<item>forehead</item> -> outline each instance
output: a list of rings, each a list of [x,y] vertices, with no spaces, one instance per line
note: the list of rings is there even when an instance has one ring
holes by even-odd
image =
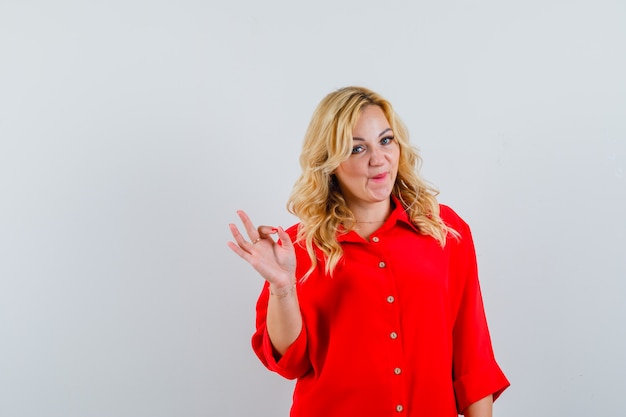
[[[384,112],[378,105],[368,105],[362,109],[358,118],[353,128],[353,135],[358,136],[362,134],[371,135],[378,135],[390,127],[390,125]]]

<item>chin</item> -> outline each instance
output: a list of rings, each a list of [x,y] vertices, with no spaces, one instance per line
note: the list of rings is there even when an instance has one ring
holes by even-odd
[[[377,193],[376,195],[372,196],[372,200],[375,202],[381,202],[386,200],[390,198],[391,194],[391,190],[389,193]]]

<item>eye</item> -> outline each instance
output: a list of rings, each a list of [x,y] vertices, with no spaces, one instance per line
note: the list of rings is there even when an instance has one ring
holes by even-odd
[[[366,148],[361,145],[357,145],[352,148],[352,154],[357,154],[363,152],[365,149]]]
[[[393,137],[395,136],[388,136],[381,139],[381,144],[386,145],[390,144],[395,138]]]

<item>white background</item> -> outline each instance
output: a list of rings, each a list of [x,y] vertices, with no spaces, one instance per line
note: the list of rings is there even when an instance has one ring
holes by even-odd
[[[348,84],[365,85],[391,99],[424,157],[423,175],[441,189],[440,201],[452,206],[473,227],[485,300],[496,356],[513,385],[494,406],[498,416],[622,416],[626,381],[626,23],[626,3],[620,0],[324,1],[301,3],[285,1],[35,1],[1,0],[0,5],[0,413],[1,417],[82,416],[287,416],[293,384],[265,370],[250,349],[255,300],[263,282],[252,269],[227,249],[228,223],[236,221],[235,210],[244,207],[257,222],[287,226],[294,222],[284,205],[299,171],[298,160],[302,138],[314,107],[326,93]]]

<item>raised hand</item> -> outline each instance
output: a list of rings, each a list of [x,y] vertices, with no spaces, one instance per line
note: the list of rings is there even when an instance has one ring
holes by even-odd
[[[246,240],[235,224],[228,224],[235,242],[228,242],[228,246],[238,255],[247,262],[276,289],[287,288],[295,283],[296,260],[293,245],[288,234],[280,227],[263,226],[255,227],[252,222],[244,211],[237,211],[250,241]],[[277,242],[272,238],[273,234],[277,235]]]

